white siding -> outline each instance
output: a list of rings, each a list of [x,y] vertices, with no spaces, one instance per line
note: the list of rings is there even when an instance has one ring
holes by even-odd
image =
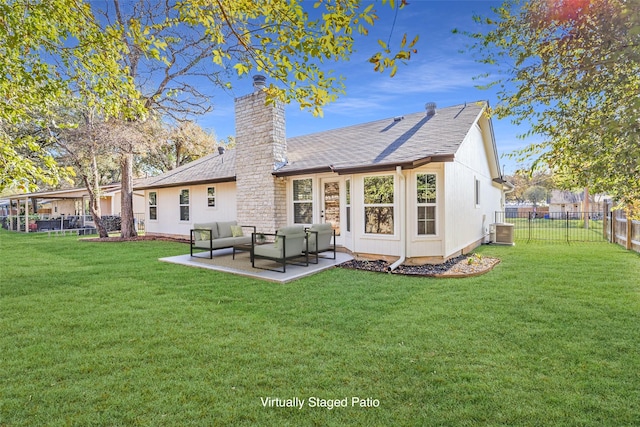
[[[445,193],[445,232],[444,256],[448,257],[458,253],[466,247],[482,239],[488,231],[489,225],[494,222],[495,211],[500,210],[502,201],[502,187],[492,181],[492,173],[489,158],[495,154],[487,151],[488,146],[483,139],[483,133],[479,126],[473,126],[456,154],[454,162],[446,163],[444,167]],[[475,183],[477,179],[480,184],[480,203],[476,206],[475,195]]]
[[[148,190],[145,191],[145,203],[148,203],[148,193],[157,192],[157,220],[149,220],[149,209],[145,206],[146,224],[146,232],[152,234],[174,235],[188,237],[194,223],[217,221],[231,221],[237,219],[236,210],[236,194],[235,183],[219,183],[215,184],[208,184]],[[190,192],[190,221],[180,221],[179,199],[180,191],[187,188]],[[216,207],[207,207],[207,188],[212,186],[216,188]]]

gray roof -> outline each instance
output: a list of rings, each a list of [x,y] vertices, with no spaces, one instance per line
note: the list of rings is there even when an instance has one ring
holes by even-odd
[[[315,172],[332,171],[340,173],[381,170],[392,170],[397,166],[412,168],[431,162],[452,161],[463,140],[486,106],[486,102],[476,102],[438,109],[435,115],[427,116],[425,112],[415,113],[286,139],[288,164],[274,173],[279,176],[296,175]],[[222,156],[217,153],[209,155],[156,177],[149,178],[136,185],[135,189],[146,189],[193,184],[235,181],[235,150],[227,150]]]
[[[584,199],[584,193],[574,193],[570,191],[562,190],[552,190],[550,201],[551,204],[571,204],[582,203]]]
[[[148,189],[168,187],[173,187],[188,184],[196,184],[235,181],[235,159],[236,155],[235,150],[226,150],[221,156],[218,152],[203,157],[187,164],[174,169],[155,177],[148,178],[136,184],[134,189]]]
[[[472,126],[478,119],[487,103],[473,103],[438,109],[434,116],[429,117],[423,112],[406,115],[287,139],[287,147],[289,163],[278,171],[277,175],[286,175],[303,173],[307,171],[333,170],[339,172],[381,169],[391,169],[398,165],[410,168],[433,161],[451,161]]]

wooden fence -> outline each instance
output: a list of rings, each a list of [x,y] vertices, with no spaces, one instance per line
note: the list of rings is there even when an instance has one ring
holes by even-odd
[[[606,205],[607,219],[607,223],[604,228],[607,235],[607,238],[610,242],[619,244],[629,250],[640,252],[640,221],[628,219],[624,211],[622,210],[611,210],[611,205]]]

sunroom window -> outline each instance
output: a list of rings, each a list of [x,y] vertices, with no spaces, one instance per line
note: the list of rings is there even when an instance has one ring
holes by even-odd
[[[417,174],[417,235],[436,235],[436,207],[437,195],[436,174]]]
[[[372,176],[364,178],[364,211],[365,233],[372,234],[394,234],[394,175],[386,175],[384,176]]]

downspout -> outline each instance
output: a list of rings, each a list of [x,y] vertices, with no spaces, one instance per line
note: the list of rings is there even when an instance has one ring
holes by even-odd
[[[403,175],[401,166],[396,166],[396,175],[399,180],[399,199],[398,204],[399,208],[400,230],[400,258],[388,267],[388,272],[391,272],[401,265],[406,260],[406,223],[407,225],[406,216],[406,183],[404,175]]]

